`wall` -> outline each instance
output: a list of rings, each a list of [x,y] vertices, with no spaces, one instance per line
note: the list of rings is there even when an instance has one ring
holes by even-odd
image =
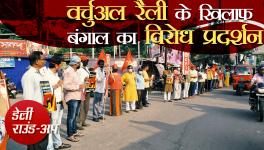
[[[15,83],[17,87],[17,88],[20,92],[21,90],[22,92],[21,79],[23,75],[26,71],[27,67],[29,66],[29,62],[27,58],[21,58],[20,62],[17,57],[16,59],[15,57],[15,68],[0,68],[0,70],[2,70],[5,74],[6,72],[6,77],[11,79],[11,81]]]

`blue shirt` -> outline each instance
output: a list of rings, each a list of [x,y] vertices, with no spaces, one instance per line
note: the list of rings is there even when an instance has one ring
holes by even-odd
[[[136,85],[138,90],[144,90],[144,79],[142,75],[138,74],[136,74]]]

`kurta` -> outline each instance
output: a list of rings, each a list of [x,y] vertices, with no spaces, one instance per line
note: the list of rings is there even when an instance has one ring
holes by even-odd
[[[166,76],[165,81],[165,86],[164,91],[167,92],[172,92],[173,90],[173,74],[168,70],[166,70],[163,72],[164,73],[162,74]]]
[[[122,81],[121,76],[117,73],[113,73],[113,74],[109,76],[110,93],[110,110],[109,112],[111,116],[120,116],[122,114],[122,110],[121,95]]]
[[[137,101],[138,99],[136,85],[136,77],[135,73],[130,73],[126,72],[122,77],[122,81],[125,85],[124,94],[124,101],[129,102]]]
[[[224,83],[226,87],[229,87],[230,85],[229,80],[230,82],[230,72],[226,72],[225,75],[225,79]]]
[[[223,73],[219,73],[218,77],[219,75],[219,83],[218,87],[221,88],[223,87],[223,83],[224,75]]]
[[[214,74],[212,70],[210,69],[208,69],[207,72],[207,79],[209,80],[213,80],[214,76]]]

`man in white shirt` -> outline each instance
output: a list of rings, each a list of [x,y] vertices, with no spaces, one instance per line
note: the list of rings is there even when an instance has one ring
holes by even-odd
[[[43,52],[34,51],[29,57],[30,65],[29,69],[26,71],[22,77],[21,82],[23,90],[23,98],[26,100],[33,100],[40,103],[41,104],[43,104],[43,97],[40,85],[40,81],[41,81],[45,80],[44,75],[40,73],[40,69],[43,68],[46,62],[45,58],[42,53]]]
[[[103,60],[99,60],[98,63],[99,68],[97,68],[96,73],[96,86],[94,95],[93,108],[93,121],[98,122],[99,122],[99,119],[104,119],[103,116],[103,102],[104,96],[106,89],[106,74],[104,68],[104,62]]]
[[[90,99],[90,91],[89,91],[85,89],[82,91],[83,97],[83,98],[80,105],[80,111],[79,115],[77,119],[77,126],[79,130],[83,130],[85,128],[82,128],[90,125],[85,122],[88,115]],[[86,84],[89,78],[89,75],[90,73],[87,66],[89,61],[88,57],[87,56],[83,56],[81,57],[82,65],[77,71],[78,74],[80,79],[81,84]]]
[[[60,127],[63,114],[63,93],[62,89],[63,81],[59,79],[58,72],[60,70],[61,66],[62,59],[58,56],[53,56],[55,57],[52,57],[49,64],[49,68],[46,73],[46,77],[49,81],[53,90],[53,93],[56,99],[56,111],[52,112],[51,115],[51,124],[58,127],[56,131],[52,131],[49,135],[49,143],[47,149],[48,150],[60,149],[69,148],[71,147],[71,145],[62,143],[62,140],[60,134]]]
[[[199,75],[198,78],[198,83],[199,81],[198,86],[198,95],[201,94],[205,93],[204,92],[205,84],[206,77],[207,79],[205,72],[204,74],[204,70],[201,69],[198,74]]]
[[[190,72],[190,87],[189,94],[190,98],[195,95],[196,85],[198,84],[196,84],[198,80],[198,73],[195,69],[195,66],[191,66],[190,68],[192,69],[188,72]]]
[[[45,57],[42,52],[37,51],[33,51],[29,56],[30,67],[29,68],[24,74],[22,77],[21,81],[23,90],[23,99],[28,100],[32,100],[37,102],[41,104],[43,104],[43,95],[40,84],[40,81],[45,81],[44,75],[40,73],[40,69],[43,68],[46,62]],[[47,149],[48,141],[48,136],[46,136],[43,140],[35,144],[29,145],[28,144],[28,149],[31,150],[45,150]]]

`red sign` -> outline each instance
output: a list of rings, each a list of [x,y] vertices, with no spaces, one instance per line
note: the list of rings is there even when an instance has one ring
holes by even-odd
[[[190,60],[189,56],[190,58],[190,53],[186,52],[183,52],[183,61],[182,66],[183,64],[182,69],[183,67],[182,71],[183,69],[183,74],[186,75],[188,75],[190,67]]]
[[[0,40],[0,57],[25,57],[29,54],[27,54],[26,45],[26,41],[20,40],[1,39]]]
[[[18,143],[26,145],[29,145],[34,144],[39,142],[45,138],[47,134],[51,133],[51,131],[55,132],[59,132],[56,130],[58,129],[57,125],[51,125],[50,123],[50,119],[49,114],[46,108],[41,104],[35,101],[29,100],[22,100],[12,105],[6,114],[5,120],[6,124],[5,123],[6,130],[8,134],[12,139]]]

